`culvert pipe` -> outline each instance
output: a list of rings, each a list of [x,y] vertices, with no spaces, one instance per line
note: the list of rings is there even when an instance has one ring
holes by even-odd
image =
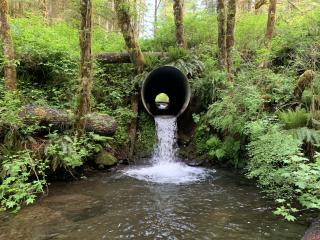
[[[142,85],[141,92],[141,96],[143,104],[148,113],[153,116],[162,115],[172,115],[177,117],[183,113],[186,109],[190,101],[191,92],[187,77],[178,69],[174,67],[170,66],[164,66],[156,69],[152,71],[144,81]],[[164,108],[159,107],[156,101],[157,96],[162,93],[167,95],[169,99],[168,105]]]

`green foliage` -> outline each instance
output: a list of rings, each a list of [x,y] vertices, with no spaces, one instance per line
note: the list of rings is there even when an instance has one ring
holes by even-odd
[[[56,132],[55,132],[48,135],[49,143],[46,147],[45,152],[45,157],[49,160],[51,168],[55,171],[59,167],[63,167],[68,170],[81,166],[88,157],[95,153],[99,152],[102,148],[102,144],[110,138],[105,137],[92,133],[86,135],[82,135],[81,137],[69,135],[60,135]]]
[[[277,33],[272,42],[272,57],[273,65],[281,69],[285,67],[288,67],[298,71],[306,69],[319,69],[319,45],[317,42],[317,37],[319,33],[319,24],[320,16],[318,6],[314,10],[302,15],[299,11],[293,14],[284,16],[283,20],[278,22]]]
[[[120,107],[114,111],[113,114],[113,115],[117,121],[118,125],[116,133],[114,137],[114,142],[116,145],[124,147],[129,141],[129,136],[128,129],[129,125],[133,119],[137,117],[133,112],[133,111],[128,108],[124,108]]]
[[[187,55],[187,50],[186,50],[182,48],[173,47],[169,47],[168,49],[169,61],[177,61],[177,60],[185,58]]]
[[[312,129],[305,127],[297,129],[293,132],[298,139],[302,141],[311,143],[315,145],[318,145],[320,142],[320,135],[318,130]]]
[[[18,210],[21,208],[21,204],[31,204],[35,201],[37,194],[44,193],[44,186],[46,185],[45,174],[48,165],[47,161],[33,159],[31,151],[25,150],[12,155],[3,156],[2,169],[2,181],[0,187],[0,201],[2,210],[11,209]]]
[[[152,117],[151,117],[146,113],[143,112],[139,114],[138,123],[138,128],[136,146],[136,151],[139,155],[144,156],[151,154],[153,150],[157,140],[156,137],[156,131],[154,122]]]
[[[185,58],[187,59],[178,59],[178,60],[168,64],[177,68],[188,77],[193,77],[193,78],[202,73],[204,69],[204,67],[203,62],[196,58],[190,59]]]
[[[255,16],[250,13],[241,16],[239,20],[236,25],[235,36],[235,40],[237,49],[241,52],[243,58],[247,60],[251,60],[252,55],[263,45],[263,40],[265,28],[266,21],[267,19],[266,15],[257,15]]]
[[[188,47],[192,48],[201,44],[205,43],[215,45],[217,37],[217,32],[212,30],[212,26],[216,26],[217,23],[215,14],[209,15],[205,12],[199,12],[193,14],[189,13],[184,17],[185,34],[186,40],[188,44]],[[158,30],[154,39],[148,40],[144,40],[142,43],[142,48],[145,50],[162,50],[166,51],[171,47],[176,45],[174,21],[172,15],[164,21],[158,24]]]
[[[2,125],[13,126],[11,127],[22,125],[21,119],[19,117],[19,113],[21,110],[22,105],[19,93],[15,92],[8,91],[4,94],[3,98],[0,98],[0,124]]]
[[[97,65],[95,69],[95,79],[93,89],[93,94],[95,98],[95,107],[99,108],[100,111],[105,111],[110,113],[119,107],[126,107],[129,103],[130,96],[135,93],[135,88],[136,86],[132,83],[134,79],[134,71],[133,67],[125,64],[120,64],[116,65],[111,65],[105,66]]]
[[[231,90],[233,93],[225,92],[221,99],[210,105],[207,114],[208,123],[214,128],[220,131],[226,131],[232,134],[242,133],[247,122],[256,119],[262,106],[263,101],[258,90],[256,86],[252,85],[238,85],[235,90]]]
[[[239,161],[240,141],[236,140],[232,137],[230,136],[226,136],[223,141],[221,140],[216,136],[212,136],[207,140],[206,145],[209,150],[208,155],[219,160],[220,161],[225,160],[223,161],[228,161],[230,160],[232,164],[236,167],[238,166]]]
[[[279,119],[284,126],[285,129],[295,129],[299,128],[306,127],[308,123],[310,116],[309,118],[309,113],[307,113],[304,109],[298,108],[297,108],[294,110],[283,111],[278,114]]]
[[[291,215],[298,210],[290,206],[296,201],[302,206],[308,209],[313,208],[320,209],[320,200],[319,196],[320,182],[319,176],[320,172],[320,166],[318,156],[314,163],[309,163],[307,158],[303,157],[301,151],[302,141],[292,135],[278,129],[274,128],[266,134],[261,136],[255,140],[248,144],[248,148],[250,159],[247,166],[249,178],[256,178],[262,189],[272,197],[276,199],[280,206],[275,213],[283,216],[290,221],[296,219]]]

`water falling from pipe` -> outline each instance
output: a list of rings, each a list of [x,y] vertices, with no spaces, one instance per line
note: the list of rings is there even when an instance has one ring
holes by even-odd
[[[125,171],[124,173],[129,176],[142,180],[154,182],[159,183],[170,183],[177,184],[188,183],[198,181],[205,179],[209,172],[209,170],[202,168],[191,167],[185,164],[179,160],[176,154],[177,152],[177,144],[176,140],[177,128],[176,116],[156,116],[155,119],[157,134],[158,142],[152,157],[150,161],[151,166],[146,166],[135,168],[130,169]]]

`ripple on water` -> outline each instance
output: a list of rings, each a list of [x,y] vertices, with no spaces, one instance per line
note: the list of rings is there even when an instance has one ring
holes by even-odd
[[[166,183],[177,184],[182,184],[202,181],[206,179],[209,175],[215,172],[215,170],[211,170],[203,168],[189,166],[183,163],[177,162],[167,162],[165,163],[161,163],[155,164],[151,166],[135,167],[128,169],[124,170],[123,173],[128,176],[133,177],[137,179],[162,184]]]

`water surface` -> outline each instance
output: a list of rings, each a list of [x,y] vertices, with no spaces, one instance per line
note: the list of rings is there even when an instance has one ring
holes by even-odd
[[[148,165],[138,166],[130,166],[115,173],[97,173],[86,180],[69,183],[56,183],[52,186],[48,197],[44,197],[35,205],[24,209],[15,216],[9,214],[0,216],[0,239],[26,239],[38,240],[61,239],[84,239],[88,240],[103,239],[164,239],[174,240],[178,239],[203,240],[219,239],[238,240],[277,239],[281,240],[290,239],[300,239],[306,227],[297,223],[289,223],[278,218],[272,214],[272,204],[262,197],[254,186],[236,174],[220,170],[190,167],[185,164],[176,157],[177,148],[176,141],[176,117],[165,116],[155,118],[158,138],[158,143]]]
[[[126,176],[121,173],[98,173],[85,180],[68,183],[56,183],[51,186],[49,196],[41,199],[37,204],[23,209],[18,215],[14,216],[9,214],[1,215],[0,224],[0,239],[31,239],[35,240],[64,239],[179,239],[212,239],[245,240],[270,239],[279,240],[300,239],[306,227],[297,223],[288,223],[273,215],[271,205],[259,192],[257,188],[238,175],[221,170],[217,171],[203,181],[184,184],[161,184],[143,181]]]

